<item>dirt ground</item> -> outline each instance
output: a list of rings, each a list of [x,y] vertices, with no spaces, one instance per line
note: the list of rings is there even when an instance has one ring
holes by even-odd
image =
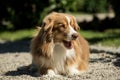
[[[12,52],[0,53],[0,80],[120,80],[120,48],[109,48],[98,46],[91,46],[90,62],[89,66],[89,70],[85,73],[81,74],[83,75],[77,76],[78,75],[74,76],[60,76],[50,77],[46,75],[39,77],[35,77],[33,73],[29,72],[27,70],[21,71],[16,69],[21,66],[26,66],[30,64],[31,62],[31,56],[29,52]]]

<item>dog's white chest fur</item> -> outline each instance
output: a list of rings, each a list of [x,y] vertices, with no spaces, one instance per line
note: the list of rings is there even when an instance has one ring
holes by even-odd
[[[75,52],[73,48],[71,49],[66,49],[65,46],[64,48],[62,44],[55,44],[53,51],[53,55],[52,55],[50,63],[52,60],[52,62],[51,66],[55,68],[55,72],[60,73],[58,72],[63,73],[65,72],[65,64],[66,58],[71,58],[71,60],[73,56],[74,58]]]

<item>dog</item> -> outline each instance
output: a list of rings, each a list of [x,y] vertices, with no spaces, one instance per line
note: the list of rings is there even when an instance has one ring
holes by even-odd
[[[44,18],[43,23],[40,29],[39,30],[38,34],[32,39],[31,44],[32,63],[31,69],[35,67],[36,67],[39,74],[42,75],[46,74],[50,75],[54,75],[58,74],[62,75],[80,75],[80,74],[88,69],[89,59],[89,53],[90,53],[89,49],[89,45],[87,41],[79,34],[80,27],[78,25],[75,17],[69,14],[54,12],[53,12],[49,14]]]

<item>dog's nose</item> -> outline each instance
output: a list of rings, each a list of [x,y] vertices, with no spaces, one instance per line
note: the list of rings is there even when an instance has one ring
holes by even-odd
[[[73,33],[72,35],[72,39],[75,40],[78,36],[78,34],[77,33]]]

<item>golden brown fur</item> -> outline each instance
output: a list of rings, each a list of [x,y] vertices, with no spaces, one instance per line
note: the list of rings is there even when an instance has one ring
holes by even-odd
[[[43,24],[36,37],[34,38],[33,39],[31,43],[31,51],[33,59],[33,63],[31,64],[34,64],[37,69],[38,67],[38,72],[41,74],[48,74],[52,71],[56,74],[68,74],[72,75],[76,74],[79,75],[80,73],[88,68],[89,58],[89,46],[86,40],[78,33],[79,29],[79,27],[74,16],[62,13],[58,13],[54,12],[44,18],[43,23]],[[68,33],[70,33],[70,29],[69,25],[70,24],[76,33],[75,34],[72,39],[70,38],[71,41],[68,41]],[[70,23],[69,23],[69,19],[70,19]],[[59,66],[60,64],[60,68]]]

